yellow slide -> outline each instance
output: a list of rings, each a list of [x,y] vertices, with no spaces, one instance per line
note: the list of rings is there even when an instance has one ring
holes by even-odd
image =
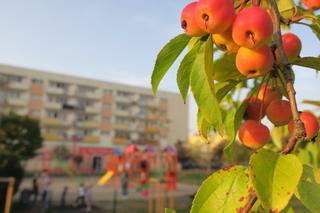
[[[102,176],[99,180],[97,184],[98,186],[102,186],[106,184],[114,174],[114,172],[112,171],[107,171],[105,175]]]

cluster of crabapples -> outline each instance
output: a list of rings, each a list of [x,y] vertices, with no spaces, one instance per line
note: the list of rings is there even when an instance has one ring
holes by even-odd
[[[270,133],[268,127],[261,123],[261,118],[262,120],[265,116],[276,126],[281,126],[288,125],[288,127],[290,134],[294,134],[294,121],[292,120],[292,116],[291,109],[289,101],[283,99],[281,94],[276,87],[266,85],[260,87],[257,95],[254,97],[250,97],[244,100],[246,103],[245,121],[241,125],[239,129],[239,138],[241,143],[247,147],[254,150],[263,147],[269,141],[270,137]],[[319,130],[319,123],[316,116],[311,113],[312,112],[304,111],[300,113],[300,119],[304,124],[306,131],[306,140],[311,139],[317,135]]]
[[[236,11],[233,0],[198,0],[200,1],[189,3],[183,10],[181,16],[181,26],[184,30],[186,34],[192,37],[199,37],[210,34],[213,41],[216,46],[223,51],[236,54],[236,67],[241,74],[248,78],[254,78],[264,76],[272,70],[274,65],[280,62],[280,54],[278,49],[269,47],[274,31],[272,14],[263,8],[255,5]],[[268,85],[265,85],[260,87],[257,97],[247,97],[246,121],[240,126],[239,133],[239,140],[246,146],[252,149],[258,149],[265,145],[269,140],[270,135],[268,127],[261,123],[261,119],[266,115],[269,120],[276,126],[288,125],[291,133],[293,132],[293,124],[291,111],[289,101],[282,99],[282,96],[278,89]],[[283,49],[290,62],[299,56],[302,46],[300,39],[294,33],[287,33],[282,35]],[[313,137],[319,132],[319,124],[316,117],[312,114],[308,112],[301,112],[301,119],[305,126],[307,134],[306,140]]]

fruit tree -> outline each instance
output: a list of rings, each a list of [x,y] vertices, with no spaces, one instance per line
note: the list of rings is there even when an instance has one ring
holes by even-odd
[[[241,144],[253,151],[247,166],[235,165],[215,172],[202,183],[193,201],[191,213],[248,212],[294,212],[288,203],[294,195],[311,212],[320,212],[320,170],[300,159],[297,151],[299,147],[319,142],[319,121],[312,112],[299,111],[296,99],[294,66],[301,66],[320,71],[320,58],[316,56],[301,57],[300,54],[302,47],[301,39],[292,32],[282,32],[283,30],[290,31],[292,25],[298,25],[312,30],[316,37],[320,40],[320,21],[317,10],[320,6],[320,0],[303,0],[297,3],[291,0],[201,0],[187,4],[181,14],[181,27],[185,31],[168,42],[158,54],[151,80],[153,92],[156,94],[159,83],[171,66],[182,53],[186,53],[181,62],[177,72],[177,82],[183,101],[187,99],[189,87],[198,106],[197,123],[200,136],[206,142],[208,132],[212,131],[228,136],[230,142],[225,148],[225,153],[228,157],[232,156],[235,141],[237,137]],[[277,151],[273,146],[271,141],[274,131],[269,132],[272,127],[285,128],[290,135],[281,150]],[[241,91],[246,91],[246,97],[239,95]],[[269,120],[269,124],[264,123]]]

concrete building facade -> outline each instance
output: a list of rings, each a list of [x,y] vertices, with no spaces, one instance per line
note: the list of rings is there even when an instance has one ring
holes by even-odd
[[[113,148],[117,147],[121,149],[131,143],[141,146],[149,145],[161,147],[175,143],[179,140],[187,141],[188,133],[188,105],[184,104],[179,94],[160,91],[155,98],[150,89],[109,82],[41,71],[6,65],[0,65],[0,74],[1,90],[0,106],[2,113],[14,112],[21,115],[28,115],[40,121],[41,129],[45,147],[48,148],[63,144],[70,147],[76,143],[82,153],[107,153]]]

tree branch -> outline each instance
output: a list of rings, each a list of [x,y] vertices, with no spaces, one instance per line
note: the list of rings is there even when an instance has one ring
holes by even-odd
[[[294,148],[297,142],[304,139],[306,135],[306,133],[304,125],[300,118],[299,112],[297,107],[296,96],[295,98],[296,93],[294,87],[294,79],[293,72],[283,48],[281,30],[281,16],[277,5],[276,0],[268,0],[273,12],[275,18],[274,25],[274,36],[273,40],[280,54],[280,69],[284,75],[286,82],[286,88],[288,95],[292,114],[294,122],[294,134],[289,140],[287,144],[283,149],[282,154],[289,154]],[[248,213],[255,203],[257,199],[257,195],[255,194],[246,205],[241,213]]]

